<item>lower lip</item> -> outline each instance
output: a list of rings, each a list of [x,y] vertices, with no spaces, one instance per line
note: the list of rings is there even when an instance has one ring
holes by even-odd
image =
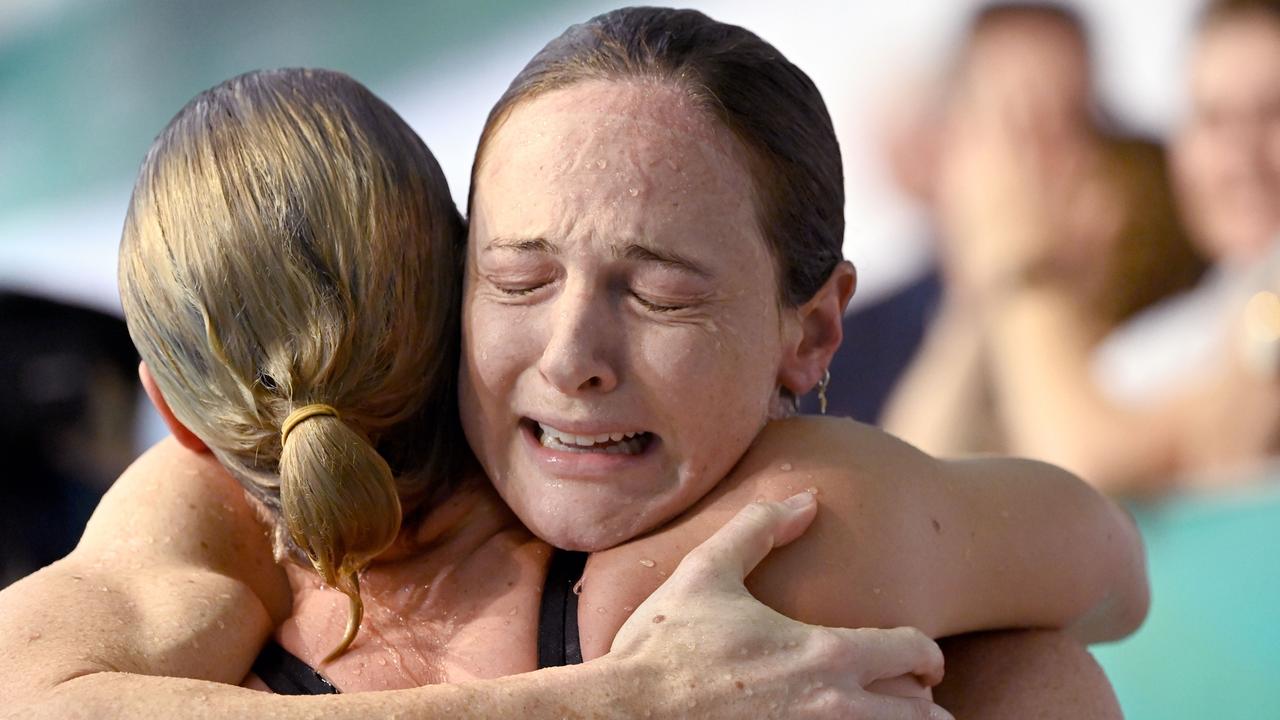
[[[558,450],[544,446],[537,437],[531,424],[526,422],[521,424],[520,430],[531,453],[535,464],[541,466],[548,474],[567,479],[600,480],[612,480],[617,473],[632,471],[654,462],[657,456],[656,450],[661,440],[656,436],[651,436],[641,453],[633,455],[618,453],[567,451]]]

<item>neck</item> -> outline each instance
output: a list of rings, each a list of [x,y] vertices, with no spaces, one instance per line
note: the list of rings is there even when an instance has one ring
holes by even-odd
[[[403,527],[395,542],[375,560],[369,570],[376,570],[379,566],[394,564],[421,557],[448,545],[451,553],[466,552],[474,549],[505,529],[519,526],[519,522],[483,476],[469,475],[449,497],[426,513],[419,522]]]

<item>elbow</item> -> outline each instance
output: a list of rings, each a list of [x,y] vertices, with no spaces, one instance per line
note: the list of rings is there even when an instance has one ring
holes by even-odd
[[[1118,560],[1114,570],[1113,591],[1115,610],[1115,636],[1107,639],[1118,639],[1134,633],[1145,620],[1150,608],[1151,596],[1145,549],[1138,527],[1129,513],[1116,503],[1107,501],[1116,519],[1114,523],[1120,526],[1119,539],[1114,555]]]
[[[1099,582],[1093,596],[1098,599],[1077,625],[1075,635],[1084,642],[1098,642],[1119,640],[1137,631],[1145,620],[1150,608],[1151,597],[1144,544],[1136,524],[1128,512],[1115,502],[1097,495],[1097,501],[1103,505],[1102,522],[1092,528],[1098,559]]]
[[[1057,508],[1062,513],[1070,506],[1069,516],[1079,518],[1063,538],[1069,544],[1060,548],[1064,556],[1085,559],[1084,582],[1077,586],[1075,622],[1070,624],[1073,636],[1086,643],[1117,640],[1135,632],[1145,620],[1150,606],[1150,592],[1144,544],[1136,523],[1124,508],[1104,495],[1101,491],[1070,472],[1051,466],[1041,465],[1048,472],[1042,477],[1059,487],[1055,494],[1067,505]]]

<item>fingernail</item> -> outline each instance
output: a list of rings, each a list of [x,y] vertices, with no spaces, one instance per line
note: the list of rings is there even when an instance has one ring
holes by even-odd
[[[805,491],[792,496],[784,501],[783,505],[790,509],[797,510],[806,508],[815,502],[815,497],[812,493]]]

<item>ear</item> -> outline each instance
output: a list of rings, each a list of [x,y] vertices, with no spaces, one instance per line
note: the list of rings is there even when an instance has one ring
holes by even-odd
[[[173,413],[145,362],[140,362],[139,367],[139,377],[145,392],[177,441],[184,447],[194,452],[201,453],[210,453],[208,446],[197,436],[186,427]]]
[[[841,261],[812,299],[795,309],[798,331],[785,348],[779,371],[778,383],[799,397],[809,392],[819,381],[829,366],[832,358],[842,341],[844,312],[856,288],[856,270],[849,261]]]

